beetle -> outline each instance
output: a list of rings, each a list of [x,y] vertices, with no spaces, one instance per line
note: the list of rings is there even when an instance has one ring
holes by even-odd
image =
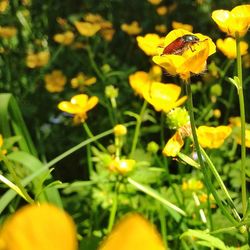
[[[199,42],[200,41],[198,37],[194,35],[188,34],[187,34],[180,37],[179,37],[172,42],[164,48],[164,49],[161,55],[172,54],[176,55],[180,55],[184,53],[183,52],[189,48],[192,50],[191,46]]]

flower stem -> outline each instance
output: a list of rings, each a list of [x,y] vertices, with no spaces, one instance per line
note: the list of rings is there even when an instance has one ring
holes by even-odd
[[[84,121],[83,126],[87,135],[91,138],[95,137],[94,136],[90,129],[89,128],[86,122],[85,123]],[[105,152],[107,151],[105,147],[97,141],[95,141],[96,144],[99,148],[100,149],[104,152]]]
[[[247,204],[246,183],[246,155],[245,134],[245,117],[244,96],[243,91],[242,70],[242,66],[240,48],[240,40],[238,32],[236,32],[236,41],[237,61],[237,72],[239,81],[238,92],[240,109],[241,125],[241,182],[242,202],[242,208],[243,216],[244,218],[247,208]]]
[[[193,109],[193,104],[191,87],[189,81],[185,83],[186,88],[186,92],[188,97],[187,102],[187,106],[190,118],[191,127],[193,138],[194,146],[197,153],[199,163],[204,176],[204,179],[208,189],[213,195],[218,205],[224,213],[227,218],[235,225],[238,225],[238,221],[234,219],[234,218],[223,204],[221,199],[217,193],[213,185],[208,172],[204,161],[203,160],[201,151],[200,146],[198,141],[198,137],[196,131],[194,116]]]
[[[110,233],[113,227],[115,220],[118,204],[118,200],[119,192],[120,181],[118,179],[115,186],[115,192],[112,206],[109,218],[109,222],[107,230],[108,233]]]
[[[140,129],[142,121],[143,116],[145,112],[147,105],[147,101],[144,100],[144,102],[141,109],[140,113],[137,119],[134,135],[133,139],[132,146],[130,154],[131,157],[133,155],[136,148],[140,133]]]

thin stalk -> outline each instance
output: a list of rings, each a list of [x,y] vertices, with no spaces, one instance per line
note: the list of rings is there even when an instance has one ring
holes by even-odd
[[[115,186],[115,195],[114,197],[112,206],[110,214],[109,221],[108,225],[107,232],[110,233],[112,229],[115,222],[115,220],[118,204],[119,190],[120,182],[118,179]]]
[[[134,135],[133,139],[132,146],[130,154],[130,156],[133,155],[137,145],[140,134],[140,129],[142,121],[143,116],[145,112],[147,105],[147,101],[144,100],[140,113],[137,119]]]
[[[85,123],[84,121],[83,126],[87,135],[91,138],[95,137],[94,136],[90,129],[89,128],[86,122]],[[96,144],[99,148],[100,149],[104,152],[105,152],[107,151],[105,147],[97,141],[93,142],[96,143]]]
[[[159,204],[159,217],[160,221],[161,233],[164,245],[166,249],[168,249],[167,234],[167,228],[165,215],[165,211],[162,206],[163,205]]]
[[[245,132],[246,128],[245,127],[245,117],[244,96],[243,91],[242,70],[242,66],[240,48],[240,40],[238,32],[236,32],[236,41],[237,61],[237,72],[239,81],[238,92],[240,109],[241,125],[241,182],[242,202],[242,208],[243,216],[244,218],[247,208],[247,202],[246,183],[246,151]]]
[[[15,171],[14,167],[9,159],[5,155],[1,153],[1,154],[0,158],[2,159],[8,170],[14,181],[15,185],[19,188],[23,195],[23,197],[27,202],[31,204],[35,202],[34,201],[27,192],[23,185],[22,185],[20,180]]]
[[[192,93],[191,89],[190,82],[186,82],[185,84],[186,88],[186,92],[188,97],[187,101],[187,105],[190,118],[191,127],[193,138],[194,146],[197,153],[199,164],[200,162],[201,170],[202,170],[207,187],[211,192],[213,195],[218,205],[224,213],[227,218],[235,225],[238,225],[238,223],[229,212],[225,206],[223,204],[212,183],[208,173],[204,162],[202,158],[202,154],[200,148],[199,142],[198,141],[198,137],[196,131],[194,115],[193,110],[193,106]]]
[[[89,59],[90,63],[93,69],[97,75],[101,80],[103,82],[105,82],[105,79],[102,73],[99,69],[94,59],[94,55],[89,44],[88,46],[87,44],[86,49]]]

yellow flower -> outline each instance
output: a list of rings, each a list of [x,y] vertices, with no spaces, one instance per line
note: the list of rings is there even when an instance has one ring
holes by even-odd
[[[164,38],[162,36],[162,38],[158,35],[157,34],[153,34],[149,33],[150,34],[146,34],[143,38],[143,36],[137,36],[136,38],[139,48],[143,50],[148,56],[153,56],[158,54],[158,50],[160,46],[162,46],[164,42]]]
[[[47,90],[48,91],[52,93],[56,92],[60,92],[64,90],[64,85],[66,84],[67,78],[64,76],[62,71],[58,70],[53,70],[52,73],[48,74],[46,74],[44,78],[45,82],[45,87]]]
[[[26,58],[26,63],[27,67],[34,69],[33,68],[41,67],[47,64],[50,58],[50,54],[49,51],[40,51],[42,52],[34,53],[28,53],[27,57]]]
[[[160,33],[166,33],[167,31],[167,26],[163,24],[160,24],[155,26],[155,30]]]
[[[4,26],[0,26],[0,37],[3,38],[7,38],[7,39],[11,38],[16,35],[17,31],[18,30],[14,27],[8,26],[2,27]]]
[[[237,142],[237,143],[241,145],[241,121],[240,117],[230,117],[229,121],[231,126],[233,130],[233,135]],[[250,148],[250,130],[248,129],[246,129],[245,132],[245,141],[246,147]],[[246,127],[249,128],[250,126],[249,124],[246,124]]]
[[[159,234],[154,226],[147,220],[140,215],[133,213],[134,214],[129,214],[122,218],[114,228],[108,237],[104,241],[100,246],[99,250],[141,250],[139,249],[148,250],[166,250]]]
[[[156,11],[158,15],[162,16],[167,14],[168,10],[169,9],[165,6],[161,6],[157,8]]]
[[[198,180],[191,178],[193,179],[189,179],[188,181],[183,181],[182,186],[182,190],[186,190],[195,191],[200,190],[204,188],[204,185],[202,181]]]
[[[9,4],[9,0],[1,0],[0,3],[0,13],[6,12],[4,11],[8,8]]]
[[[161,0],[146,0],[153,5],[157,5],[161,3],[163,1]]]
[[[232,130],[230,126],[220,126],[216,127],[200,126],[197,130],[198,139],[201,146],[205,148],[206,147],[212,149],[221,147],[227,137],[231,134]]]
[[[173,21],[172,24],[172,28],[175,29],[181,29],[186,30],[190,32],[194,31],[193,30],[193,26],[188,24],[180,23],[182,22]]]
[[[90,77],[81,72],[76,76],[76,77],[71,80],[71,84],[72,88],[80,88],[82,90],[85,86],[89,86],[95,84],[97,80],[96,77]]]
[[[1,154],[6,154],[7,152],[7,150],[6,149],[2,149],[3,144],[4,142],[3,137],[0,133],[0,148]],[[1,248],[0,247],[0,249],[1,249]]]
[[[34,204],[32,205],[28,205],[20,209],[5,222],[0,232],[0,249],[3,250],[64,250],[76,250],[77,248],[76,228],[72,219],[67,213],[53,205],[45,204],[38,205]]]
[[[222,40],[223,39],[218,39],[216,42],[217,48],[226,56],[230,59],[233,59],[237,57],[236,50],[236,41],[235,39],[231,37],[227,37],[226,39]],[[243,55],[247,54],[248,46],[248,45],[246,42],[242,41],[240,41],[240,51],[241,55]]]
[[[108,168],[113,172],[115,172],[124,175],[130,172],[134,169],[135,163],[136,163],[135,160],[131,159],[122,159],[114,158],[109,164]]]
[[[168,157],[176,157],[177,155],[180,151],[184,144],[184,142],[181,135],[179,131],[175,131],[177,132],[169,139],[164,148],[162,152],[163,154],[164,155]]]
[[[127,130],[126,126],[125,126],[121,124],[117,124],[114,128],[114,134],[117,136],[122,136],[127,134]]]
[[[121,25],[121,30],[125,32],[129,35],[139,35],[137,34],[141,33],[142,30],[137,21],[134,21],[130,24],[126,24],[126,23]]]
[[[215,53],[215,45],[210,38],[201,34],[193,34],[185,30],[178,29],[170,32],[166,37],[164,43],[164,47],[168,46],[174,42],[178,38],[188,34],[196,36],[200,41],[188,48],[181,54],[163,54],[164,48],[161,48],[159,55],[153,57],[153,61],[157,64],[166,69],[167,72],[172,75],[178,75],[184,80],[190,79],[191,73],[198,74],[205,70],[206,65],[206,61],[209,55]]]
[[[79,33],[84,36],[90,37],[95,35],[101,28],[99,24],[93,24],[88,22],[84,22],[76,21],[74,24]]]
[[[223,32],[224,32],[231,36],[235,37],[236,32],[238,32],[241,37],[245,35],[250,25],[250,5],[239,5],[231,10],[231,11],[220,9],[221,10],[216,10],[212,12],[212,18]]]
[[[74,37],[75,37],[73,32],[69,31],[65,31],[67,32],[56,34],[55,34],[53,38],[55,42],[65,45],[69,45],[74,41]]]
[[[247,54],[242,57],[243,66],[246,68],[250,68],[250,54]]]
[[[182,97],[183,98],[178,99],[180,95],[181,91],[181,87],[178,86],[174,84],[166,84],[158,82],[152,82],[151,85],[146,88],[143,89],[143,96],[146,101],[152,105],[156,111],[163,111],[166,113],[170,111],[170,110],[183,104],[186,99],[186,96]]]
[[[93,96],[89,98],[87,95],[83,94],[79,94],[72,97],[70,101],[63,101],[58,104],[58,108],[63,111],[70,114],[74,115],[75,122],[76,121],[84,122],[87,118],[87,112],[92,109],[97,105],[99,99],[95,96]]]
[[[100,15],[98,14],[88,13],[84,16],[84,20],[87,22],[92,23],[96,23],[103,22],[103,17]]]

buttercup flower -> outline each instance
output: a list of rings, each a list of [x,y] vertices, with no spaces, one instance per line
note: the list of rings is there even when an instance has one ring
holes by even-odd
[[[240,37],[244,36],[249,28],[250,24],[250,5],[239,5],[231,10],[231,11],[220,9],[222,10],[216,10],[212,12],[212,18],[223,32],[224,32],[231,36],[235,37],[236,32],[238,32]]]
[[[164,24],[160,24],[155,26],[155,30],[160,33],[166,33],[167,31],[167,26]]]
[[[226,56],[230,59],[234,59],[237,57],[236,50],[236,43],[235,39],[231,37],[227,37],[226,39],[222,40],[223,39],[218,39],[216,42],[217,48]],[[240,41],[240,51],[241,55],[243,55],[247,54],[248,47],[248,43],[244,42],[245,41]]]
[[[175,29],[181,29],[186,30],[190,32],[194,31],[193,30],[193,26],[188,24],[180,23],[182,22],[173,21],[172,24],[172,28]]]
[[[212,149],[221,147],[227,137],[231,134],[232,130],[230,126],[220,126],[216,127],[200,126],[197,130],[197,132],[199,143],[202,147],[207,148],[205,147]]]
[[[44,79],[45,81],[45,87],[47,90],[48,91],[52,93],[64,91],[63,90],[66,83],[67,79],[63,74],[63,72],[59,70],[53,70],[52,73],[48,74],[46,74]]]
[[[153,106],[156,111],[163,111],[166,113],[170,111],[172,109],[181,105],[185,102],[186,98],[186,96],[179,98],[181,92],[181,88],[177,85],[169,83],[170,84],[166,84],[158,82],[152,82],[148,87],[148,89],[144,87],[143,94],[144,99]]]
[[[70,114],[74,115],[74,118],[75,122],[84,122],[87,118],[87,112],[92,109],[97,105],[98,101],[98,97],[94,96],[93,96],[89,98],[87,95],[83,94],[79,94],[72,97],[70,101],[63,101],[58,104],[58,108],[63,111]]]
[[[157,5],[161,3],[163,1],[161,0],[146,0],[153,5]]]
[[[121,26],[121,30],[127,33],[127,34],[132,36],[133,35],[139,35],[137,34],[141,33],[142,30],[137,21],[134,21],[130,24],[122,24]]]
[[[158,54],[158,50],[160,46],[162,46],[164,42],[164,38],[162,36],[162,38],[158,35],[157,34],[153,34],[149,33],[150,34],[146,34],[143,38],[143,36],[137,36],[136,38],[139,48],[143,50],[148,56],[153,56]]]
[[[117,136],[122,136],[127,134],[127,130],[126,126],[125,126],[121,124],[117,124],[113,129],[114,129],[114,134]]]
[[[129,214],[122,218],[114,228],[108,237],[104,241],[100,246],[99,250],[113,250],[117,249],[122,250],[136,250],[140,249],[147,250],[164,250],[165,248],[161,238],[155,227],[147,220],[140,215],[135,213],[133,214]]]
[[[4,26],[6,27],[0,26],[0,37],[3,38],[7,38],[7,39],[11,38],[16,35],[17,31],[18,30],[14,27]]]
[[[179,75],[184,81],[190,78],[191,74],[198,74],[205,70],[207,57],[216,52],[215,51],[215,45],[210,38],[199,33],[193,34],[192,33],[182,29],[178,29],[170,32],[166,37],[164,43],[164,47],[159,50],[159,55],[153,57],[153,61],[157,64],[166,69],[167,72],[172,75]],[[196,36],[200,41],[192,45],[185,50],[180,54],[163,54],[164,48],[172,43],[177,39],[187,34]]]
[[[240,117],[230,117],[229,121],[230,123],[231,129],[232,127],[232,132],[233,136],[237,142],[237,143],[241,145],[241,121]],[[250,124],[246,124],[245,137],[245,143],[247,148],[250,148]]]
[[[89,86],[95,84],[97,80],[96,77],[92,77],[88,76],[81,72],[77,74],[77,76],[72,79],[71,80],[71,84],[72,88],[78,88],[82,90],[85,86]]]
[[[162,152],[163,154],[164,155],[168,157],[176,157],[177,155],[180,151],[184,144],[184,142],[181,135],[179,131],[177,130],[175,134],[169,139],[164,148]]]
[[[72,219],[67,213],[53,205],[45,204],[38,205],[34,204],[32,205],[27,205],[19,210],[6,221],[0,231],[0,249],[3,250],[52,250],[76,250],[77,248],[76,228]]]
[[[101,28],[99,24],[93,24],[88,22],[84,22],[76,21],[74,24],[79,33],[84,36],[89,37],[94,36]]]
[[[182,190],[186,191],[184,190],[196,191],[200,190],[204,188],[204,185],[202,181],[198,180],[191,178],[193,179],[189,179],[188,181],[183,181],[182,184]]]
[[[135,160],[131,159],[124,159],[114,158],[109,164],[108,168],[113,172],[115,172],[124,175],[130,172],[134,169],[135,163],[136,163]]]
[[[7,150],[2,148],[4,142],[3,137],[0,133],[0,150],[1,154],[6,154],[7,152]]]
[[[56,34],[55,34],[53,38],[55,42],[65,45],[69,45],[74,41],[74,37],[75,37],[73,32],[69,31],[65,31],[67,32]]]
[[[168,10],[169,9],[165,6],[161,6],[157,8],[156,11],[158,15],[162,16],[167,14]]]
[[[1,0],[0,3],[0,13],[6,12],[4,11],[8,8],[9,4],[9,0]]]
[[[26,63],[27,67],[34,69],[33,68],[41,67],[47,64],[50,58],[50,54],[49,51],[40,51],[42,52],[34,53],[28,53],[27,57],[26,58]]]

